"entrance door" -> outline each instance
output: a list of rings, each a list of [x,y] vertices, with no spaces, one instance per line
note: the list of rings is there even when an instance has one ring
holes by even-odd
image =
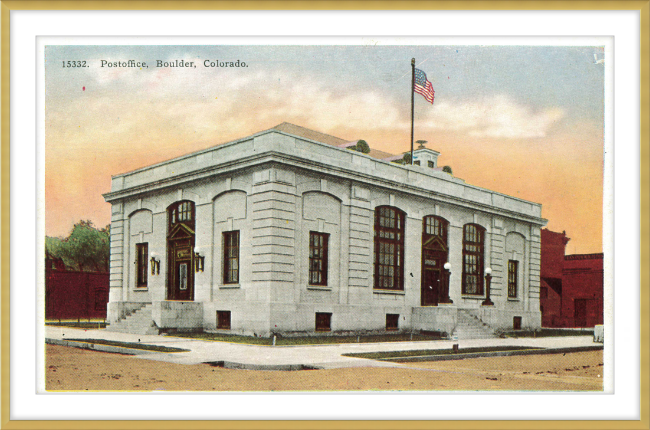
[[[587,327],[587,299],[574,299],[574,325],[577,327]]]
[[[169,240],[170,260],[170,270],[168,294],[168,300],[185,300],[189,301],[193,300],[193,275],[192,244],[190,239],[184,239],[180,240]]]
[[[437,306],[439,302],[439,293],[442,280],[441,277],[441,271],[438,269],[430,269],[425,266],[425,270],[423,271],[422,294],[422,306]],[[434,262],[438,263],[435,259]]]
[[[445,280],[443,274],[444,265],[448,258],[447,241],[447,236],[448,222],[442,218],[435,216],[425,216],[423,220],[422,245],[421,297],[421,306],[436,306],[441,302],[446,303],[448,296],[447,285],[444,285]]]
[[[190,301],[194,300],[194,255],[195,233],[195,213],[194,204],[189,201],[179,201],[168,207],[168,224],[167,247],[168,262],[167,277],[167,300],[177,300]]]

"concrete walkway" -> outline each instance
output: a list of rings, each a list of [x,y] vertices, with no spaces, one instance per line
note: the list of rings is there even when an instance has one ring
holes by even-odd
[[[505,339],[447,340],[434,341],[330,344],[305,346],[269,346],[210,341],[183,338],[171,336],[143,335],[112,332],[104,330],[88,330],[64,327],[46,326],[45,335],[47,341],[55,342],[67,339],[102,339],[126,342],[138,342],[146,344],[187,349],[188,352],[163,353],[157,352],[143,352],[133,357],[182,364],[196,364],[208,362],[224,362],[225,367],[267,370],[299,369],[304,367],[325,368],[356,367],[402,367],[403,364],[341,356],[341,354],[352,353],[432,349],[451,349],[453,344],[458,343],[461,348],[500,346],[513,346],[547,348],[564,352],[568,350],[603,345],[593,342],[593,336],[581,336]]]

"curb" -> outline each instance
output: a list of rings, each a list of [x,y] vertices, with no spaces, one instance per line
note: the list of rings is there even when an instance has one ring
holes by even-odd
[[[154,353],[157,351],[150,351],[132,348],[123,347],[92,343],[93,342],[73,341],[50,338],[46,338],[44,343],[50,344],[98,351],[105,352],[118,353],[128,355],[142,355]]]
[[[281,371],[319,370],[320,367],[310,365],[298,364],[277,364],[273,365],[259,364],[250,364],[225,361],[215,361],[211,362],[203,362],[215,367],[221,367],[230,369],[251,370]]]
[[[524,350],[498,351],[488,352],[466,353],[439,355],[433,355],[397,358],[385,358],[375,359],[378,361],[387,361],[400,363],[411,362],[436,361],[459,360],[470,358],[495,357],[507,356],[530,355],[540,355],[565,353],[604,350],[603,345],[595,345],[593,346],[570,347],[560,348],[528,349]]]

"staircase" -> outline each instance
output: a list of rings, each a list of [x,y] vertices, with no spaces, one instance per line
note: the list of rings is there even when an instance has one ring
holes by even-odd
[[[459,340],[464,339],[482,339],[495,338],[499,337],[494,332],[491,327],[483,322],[469,310],[465,309],[458,309],[458,317],[457,324],[452,333],[452,339],[457,337]]]
[[[135,310],[131,313],[126,315],[126,317],[121,319],[114,323],[107,326],[108,331],[127,333],[149,335],[159,335],[159,330],[153,320],[152,315],[152,307],[151,303],[146,303],[140,308]]]

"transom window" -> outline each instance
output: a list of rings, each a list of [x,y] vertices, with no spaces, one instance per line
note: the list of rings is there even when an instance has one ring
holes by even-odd
[[[327,286],[328,259],[328,242],[329,234],[326,233],[310,232],[309,255],[309,284]]]
[[[148,279],[147,281],[148,273],[148,243],[140,243],[136,245],[136,252],[137,282],[136,287],[143,288],[147,287]]]
[[[424,232],[425,236],[434,236],[440,238],[441,242],[446,246],[447,240],[448,222],[444,219],[436,216],[426,216],[423,221],[424,225]]]
[[[468,224],[464,226],[463,241],[463,267],[462,290],[462,294],[483,295],[483,276],[484,254],[484,236],[485,230],[481,226],[474,224]]]
[[[375,270],[374,287],[381,289],[392,289],[403,290],[404,240],[404,231],[405,213],[397,208],[386,206],[376,208],[375,213],[375,229],[374,252]]]
[[[510,260],[508,262],[508,298],[517,298],[517,289],[518,267],[518,261]]]
[[[182,201],[175,204],[169,207],[169,222],[171,227],[178,223],[182,223],[187,225],[191,227],[194,223],[194,206],[193,202],[187,201]]]
[[[224,284],[235,284],[239,282],[239,231],[223,232],[224,254]]]

